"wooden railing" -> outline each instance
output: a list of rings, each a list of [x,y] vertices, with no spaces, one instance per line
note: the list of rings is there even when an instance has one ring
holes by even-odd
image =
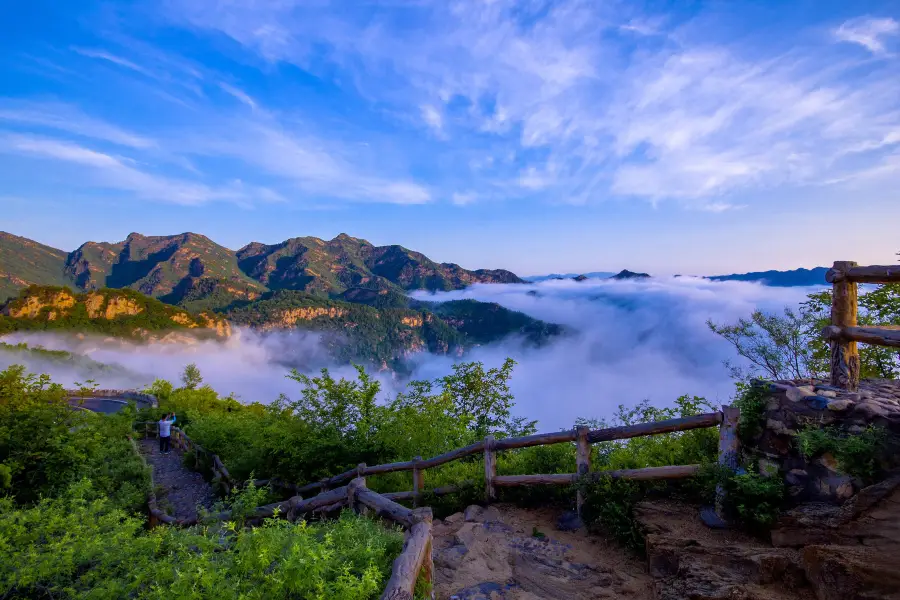
[[[287,500],[258,507],[248,517],[248,522],[258,522],[267,518],[280,517],[293,521],[307,513],[331,513],[346,507],[361,513],[372,511],[375,515],[400,525],[406,532],[404,545],[400,554],[393,562],[391,575],[382,596],[381,600],[412,600],[417,581],[422,578],[429,587],[433,584],[432,537],[432,512],[429,507],[412,510],[375,491],[369,490],[363,477],[356,477],[351,480],[348,485],[324,491],[309,499],[296,495]],[[205,453],[210,456],[214,472],[231,487],[234,483],[219,457],[194,442],[179,428],[172,427],[172,439],[176,446],[185,451],[193,450],[197,453]],[[148,498],[151,526],[162,523],[183,527],[197,524],[199,520],[177,519],[160,510],[157,504],[151,477],[151,491]],[[232,516],[231,511],[224,511],[204,518],[204,522],[229,520]],[[150,435],[152,422],[136,423],[142,425],[146,436]],[[267,484],[269,480],[258,480],[253,483]],[[137,447],[132,440],[134,451],[140,455]],[[296,487],[284,483],[281,487]]]
[[[410,461],[371,466],[363,464],[336,476],[303,486],[299,486],[274,480],[255,480],[256,485],[271,485],[291,490],[295,495],[287,500],[258,507],[249,517],[250,523],[276,516],[293,520],[306,513],[329,513],[347,506],[359,512],[371,509],[379,516],[401,525],[407,532],[403,552],[394,562],[391,577],[381,600],[410,600],[420,574],[430,585],[433,577],[431,515],[431,508],[409,509],[395,501],[410,499],[415,507],[424,492],[424,471],[475,454],[484,453],[485,502],[496,500],[496,488],[541,485],[570,485],[579,481],[608,477],[635,480],[661,480],[687,478],[697,475],[701,467],[697,464],[590,472],[591,444],[644,436],[720,426],[718,463],[733,470],[738,466],[739,447],[736,433],[740,412],[736,407],[724,406],[722,411],[662,421],[594,430],[581,426],[570,430],[497,440],[490,434],[482,441],[427,459],[417,457]],[[576,442],[576,473],[497,476],[496,471],[496,452],[504,450]],[[365,476],[411,470],[414,490],[381,494],[366,488]],[[178,428],[173,427],[173,440],[178,448],[209,454],[214,471],[229,486],[235,485],[220,459],[194,442]],[[429,491],[436,496],[460,491],[463,485],[451,485]],[[165,515],[157,517],[159,521],[183,526],[194,524]],[[209,520],[230,520],[231,512],[210,515]],[[717,511],[721,515],[723,493],[720,489],[717,495]],[[317,495],[305,500],[301,494],[317,491]],[[580,512],[583,500],[579,491],[576,502]]]
[[[857,343],[861,342],[869,344],[900,348],[900,326],[858,327],[858,283],[900,283],[900,266],[859,266],[853,261],[837,261],[826,274],[826,281],[833,284],[831,317],[832,321],[831,325],[823,329],[822,335],[831,342],[831,382],[834,386],[853,391],[858,390],[860,371],[860,361]]]
[[[409,491],[386,493],[385,497],[395,500],[411,500],[416,506],[424,492],[424,471],[471,455],[484,453],[485,502],[496,500],[496,488],[539,485],[570,485],[583,478],[596,479],[607,477],[637,480],[656,480],[692,477],[699,471],[700,465],[663,466],[624,470],[591,472],[590,459],[590,447],[593,443],[717,426],[722,425],[720,432],[720,463],[732,465],[737,454],[737,439],[734,433],[739,415],[738,409],[725,406],[722,411],[656,422],[594,430],[584,427],[563,431],[511,438],[497,439],[489,435],[482,441],[427,459],[417,457],[410,461],[371,466],[363,464],[336,476],[294,488],[298,494],[328,489],[358,477],[411,470],[413,489]],[[568,474],[496,475],[496,451],[571,442],[576,442],[576,472]],[[451,485],[427,491],[436,496],[459,492],[462,485]],[[579,509],[583,500],[579,497],[577,503]]]

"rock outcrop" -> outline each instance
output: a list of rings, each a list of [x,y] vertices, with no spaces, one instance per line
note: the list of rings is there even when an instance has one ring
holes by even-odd
[[[622,556],[621,550],[604,547],[603,542],[581,533],[552,531],[553,518],[540,512],[499,505],[486,508],[471,506],[464,511],[435,522],[434,535],[435,586],[437,597],[460,600],[583,600],[603,598],[623,598],[644,599],[650,597],[650,582],[639,565]]]

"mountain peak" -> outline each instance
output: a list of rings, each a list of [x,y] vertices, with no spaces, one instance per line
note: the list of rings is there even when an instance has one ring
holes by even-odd
[[[651,276],[646,273],[633,272],[627,269],[624,269],[612,277],[612,279],[620,280],[629,279],[641,279],[648,278]]]

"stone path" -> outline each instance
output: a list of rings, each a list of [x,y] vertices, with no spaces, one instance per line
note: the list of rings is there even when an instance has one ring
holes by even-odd
[[[164,455],[159,452],[159,443],[157,439],[145,439],[141,441],[140,448],[145,459],[153,470],[153,480],[156,487],[157,502],[160,508],[176,518],[192,520],[197,517],[197,507],[211,508],[216,499],[213,491],[200,473],[191,470],[182,464],[183,452],[173,447],[170,453]]]

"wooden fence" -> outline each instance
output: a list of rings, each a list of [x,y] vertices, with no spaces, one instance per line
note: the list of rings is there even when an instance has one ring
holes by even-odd
[[[837,261],[826,275],[826,281],[833,284],[833,291],[831,315],[831,325],[823,329],[822,335],[831,342],[831,382],[834,386],[853,391],[858,390],[860,370],[860,361],[857,343],[861,342],[869,344],[900,348],[900,326],[858,327],[858,283],[900,283],[900,266],[858,266],[856,262],[848,261]]]
[[[284,501],[258,507],[248,518],[248,522],[259,522],[266,518],[281,517],[292,521],[307,513],[330,513],[347,507],[364,514],[370,510],[376,515],[401,526],[406,531],[403,549],[393,563],[391,575],[382,596],[382,600],[412,600],[416,584],[420,577],[431,587],[433,580],[432,537],[432,512],[430,508],[410,509],[381,494],[368,489],[364,477],[356,477],[351,480],[348,485],[324,491],[309,499],[296,495]],[[204,453],[210,457],[214,473],[230,488],[234,482],[219,457],[195,443],[179,428],[172,427],[172,442],[183,451],[195,450],[195,454]],[[151,490],[148,500],[151,527],[161,523],[184,527],[197,524],[199,520],[176,519],[158,508],[151,479]],[[211,515],[204,521],[225,521],[231,518],[231,510]],[[145,436],[158,433],[154,422],[135,423],[143,428]],[[269,480],[257,480],[256,484],[269,484]],[[140,455],[137,447],[132,440],[134,451]],[[281,487],[297,487],[285,484]]]
[[[718,463],[732,469],[737,469],[739,450],[737,428],[740,413],[738,408],[724,406],[722,411],[662,421],[594,430],[581,426],[570,430],[511,438],[497,439],[490,435],[481,441],[429,459],[417,457],[410,461],[371,466],[363,464],[336,476],[303,486],[272,480],[255,480],[256,485],[272,485],[291,490],[295,495],[287,500],[256,508],[250,518],[251,522],[278,516],[293,520],[306,513],[328,513],[346,506],[358,511],[372,509],[377,515],[399,524],[407,530],[403,553],[394,561],[392,574],[381,600],[410,600],[419,574],[430,584],[433,576],[431,519],[431,508],[410,509],[397,503],[398,499],[412,501],[415,508],[424,492],[424,471],[478,453],[484,454],[485,502],[496,500],[496,488],[541,485],[571,485],[580,480],[608,477],[636,480],[665,480],[692,477],[700,471],[700,464],[590,472],[591,444],[644,436],[720,426]],[[497,476],[496,471],[496,452],[505,450],[572,442],[576,443],[576,473]],[[413,490],[380,494],[366,487],[364,476],[411,470]],[[219,458],[196,444],[178,428],[173,427],[173,441],[180,449],[209,455],[215,473],[228,487],[236,485]],[[460,491],[460,484],[429,490],[436,496]],[[165,515],[160,521],[184,526],[192,524]],[[211,520],[228,520],[232,515],[228,511],[211,516]],[[720,489],[717,498],[717,511],[721,514],[723,494]],[[576,503],[580,512],[583,500],[579,491]],[[301,494],[319,492],[313,497],[305,500]],[[144,423],[145,431],[149,434],[149,424]]]

